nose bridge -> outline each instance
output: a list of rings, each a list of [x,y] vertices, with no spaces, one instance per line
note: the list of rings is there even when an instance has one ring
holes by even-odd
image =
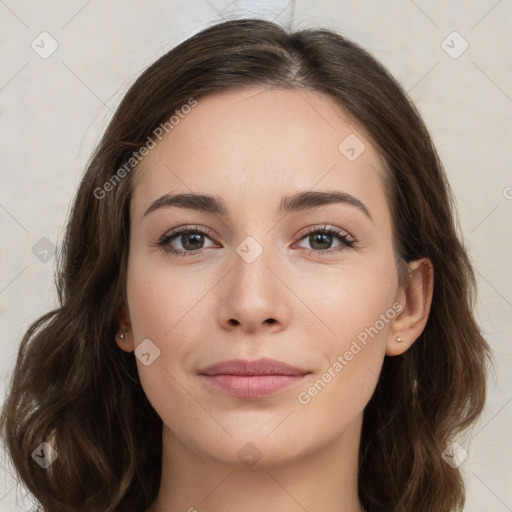
[[[269,244],[267,239],[264,248],[263,241],[259,242],[253,236],[248,236],[237,246],[233,258],[233,266],[232,285],[235,289],[233,291],[247,297],[254,301],[256,297],[260,296],[260,301],[268,294],[272,293],[272,284],[270,281],[272,274],[268,268],[271,264],[273,248],[268,246]]]
[[[253,330],[260,326],[277,323],[282,324],[287,322],[287,314],[286,299],[282,294],[282,284],[278,282],[274,274],[270,269],[276,266],[278,258],[274,257],[275,248],[265,246],[253,237],[247,237],[236,247],[232,261],[232,268],[227,277],[227,282],[224,295],[221,300],[220,316],[219,320],[225,327],[239,325],[244,329]],[[265,240],[270,243],[268,236]]]

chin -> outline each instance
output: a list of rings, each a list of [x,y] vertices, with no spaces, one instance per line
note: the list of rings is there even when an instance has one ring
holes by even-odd
[[[239,468],[268,470],[290,464],[320,449],[322,444],[320,440],[308,443],[303,434],[288,431],[283,429],[279,436],[274,436],[275,432],[266,438],[268,429],[263,430],[248,429],[244,431],[239,431],[232,437],[222,434],[221,439],[212,435],[210,443],[204,434],[194,440],[190,439],[196,451],[200,452],[202,456],[219,464]]]

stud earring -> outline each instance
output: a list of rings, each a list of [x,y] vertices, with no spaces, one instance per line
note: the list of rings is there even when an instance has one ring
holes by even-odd
[[[117,336],[122,340],[120,341],[124,341],[124,333],[122,333],[119,335]]]
[[[396,337],[396,341],[400,343],[404,341],[405,340],[401,337]]]

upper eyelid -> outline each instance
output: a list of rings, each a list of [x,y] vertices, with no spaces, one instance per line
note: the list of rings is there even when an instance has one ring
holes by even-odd
[[[159,239],[162,240],[162,239],[171,238],[184,233],[189,232],[199,232],[207,236],[212,237],[212,230],[204,227],[191,225],[184,225],[186,226],[174,228],[165,232]]]
[[[326,224],[320,225],[306,228],[299,236],[302,237],[306,236],[309,234],[323,231],[332,232],[340,236],[344,234],[348,235],[351,238],[356,238],[352,234],[343,228],[333,226]]]

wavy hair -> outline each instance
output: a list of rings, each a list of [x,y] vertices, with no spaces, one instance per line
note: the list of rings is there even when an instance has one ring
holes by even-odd
[[[292,31],[262,19],[235,19],[208,27],[172,49],[143,72],[124,96],[87,166],[77,191],[57,260],[58,307],[33,322],[22,339],[1,417],[1,434],[18,476],[46,512],[132,512],[145,510],[157,496],[161,476],[162,422],[142,390],[133,353],[124,353],[115,343],[117,314],[126,302],[126,269],[130,228],[129,207],[136,167],[129,173],[126,166],[155,130],[187,102],[216,92],[255,86],[316,90],[331,97],[370,138],[384,162],[384,187],[392,216],[394,251],[401,283],[407,283],[407,262],[428,256],[432,262],[436,276],[431,311],[426,327],[415,343],[402,356],[386,357],[376,389],[364,411],[359,458],[358,490],[360,501],[368,512],[452,512],[462,510],[465,499],[464,481],[458,468],[452,468],[440,456],[453,438],[473,425],[485,403],[488,365],[493,363],[492,353],[473,316],[475,277],[455,218],[455,202],[442,165],[424,122],[404,90],[382,65],[357,44],[328,28]],[[42,442],[47,442],[58,452],[58,459],[45,471],[30,456]],[[111,178],[124,166],[125,176],[113,183]]]

